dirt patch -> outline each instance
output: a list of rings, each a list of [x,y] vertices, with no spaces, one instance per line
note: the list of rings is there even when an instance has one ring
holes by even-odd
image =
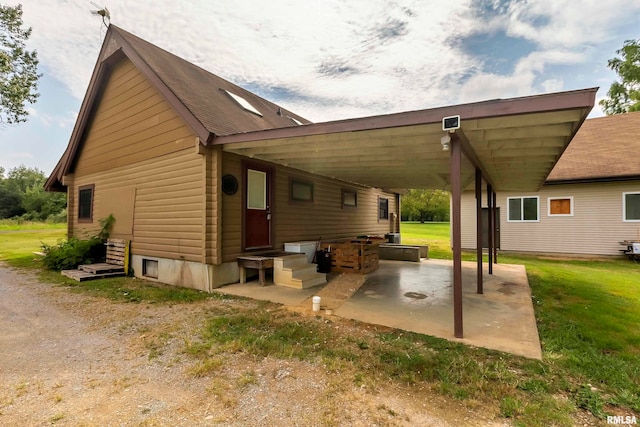
[[[503,419],[494,420],[492,415],[444,398],[431,390],[400,386],[394,383],[356,384],[347,368],[325,366],[320,362],[258,358],[240,352],[221,355],[219,368],[207,375],[193,374],[202,362],[185,353],[186,344],[196,339],[209,313],[258,306],[254,301],[213,299],[197,303],[170,305],[120,303],[73,293],[65,288],[41,283],[31,274],[0,267],[0,400],[0,424],[8,426],[39,425],[161,425],[184,426],[217,425],[238,426],[289,425],[413,426],[418,425],[509,425]],[[321,295],[326,306],[356,291],[365,276],[345,275]],[[347,333],[366,334],[368,328],[334,318],[336,328],[351,328]]]

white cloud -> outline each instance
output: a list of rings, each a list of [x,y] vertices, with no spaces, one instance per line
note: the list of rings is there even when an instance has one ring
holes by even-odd
[[[544,92],[556,92],[562,90],[563,86],[563,80],[559,79],[549,79],[547,80],[546,80],[541,83],[541,87],[542,87]]]
[[[108,4],[113,23],[216,74],[240,84],[293,95],[276,101],[310,119],[317,121],[424,108],[483,99],[531,94],[550,89],[561,90],[568,80],[544,74],[550,65],[576,66],[590,59],[590,53],[604,40],[611,40],[620,26],[635,20],[640,12],[640,2],[588,0],[577,3],[564,0],[515,1],[504,5],[502,14],[486,19],[470,13],[471,0],[399,1],[378,0],[305,2],[289,0],[256,1],[208,0],[175,1],[171,0],[140,1],[110,0]],[[40,59],[54,77],[63,82],[77,98],[83,98],[104,34],[100,18],[90,14],[91,4],[84,0],[22,0],[25,22],[34,28],[31,44],[37,48]],[[464,52],[452,41],[479,32],[502,31],[510,36],[523,38],[533,43],[535,50],[521,57],[506,76],[484,70],[482,60]]]

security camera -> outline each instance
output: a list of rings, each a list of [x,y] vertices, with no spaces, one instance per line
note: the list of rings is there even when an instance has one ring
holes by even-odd
[[[448,134],[441,137],[441,144],[443,148],[443,151],[449,151],[451,139],[450,134],[449,136]]]

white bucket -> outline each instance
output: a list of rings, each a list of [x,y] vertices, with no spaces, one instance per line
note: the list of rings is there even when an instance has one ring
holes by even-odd
[[[321,311],[320,310],[321,296],[315,296],[312,298],[313,310],[315,312]]]

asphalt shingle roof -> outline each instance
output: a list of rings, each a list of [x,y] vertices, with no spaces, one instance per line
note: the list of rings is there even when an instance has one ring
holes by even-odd
[[[311,122],[291,112],[286,111],[275,104],[201,68],[112,24],[109,30],[120,35],[135,51],[140,57],[210,133],[217,136],[241,133],[267,129],[297,126],[289,117],[293,117],[304,124]],[[261,117],[242,108],[224,90],[231,92],[244,98],[262,113]],[[277,113],[281,109],[281,116]]]
[[[547,182],[559,181],[621,179],[627,177],[640,177],[640,116],[640,112],[625,113],[586,120],[581,127],[548,177]]]

